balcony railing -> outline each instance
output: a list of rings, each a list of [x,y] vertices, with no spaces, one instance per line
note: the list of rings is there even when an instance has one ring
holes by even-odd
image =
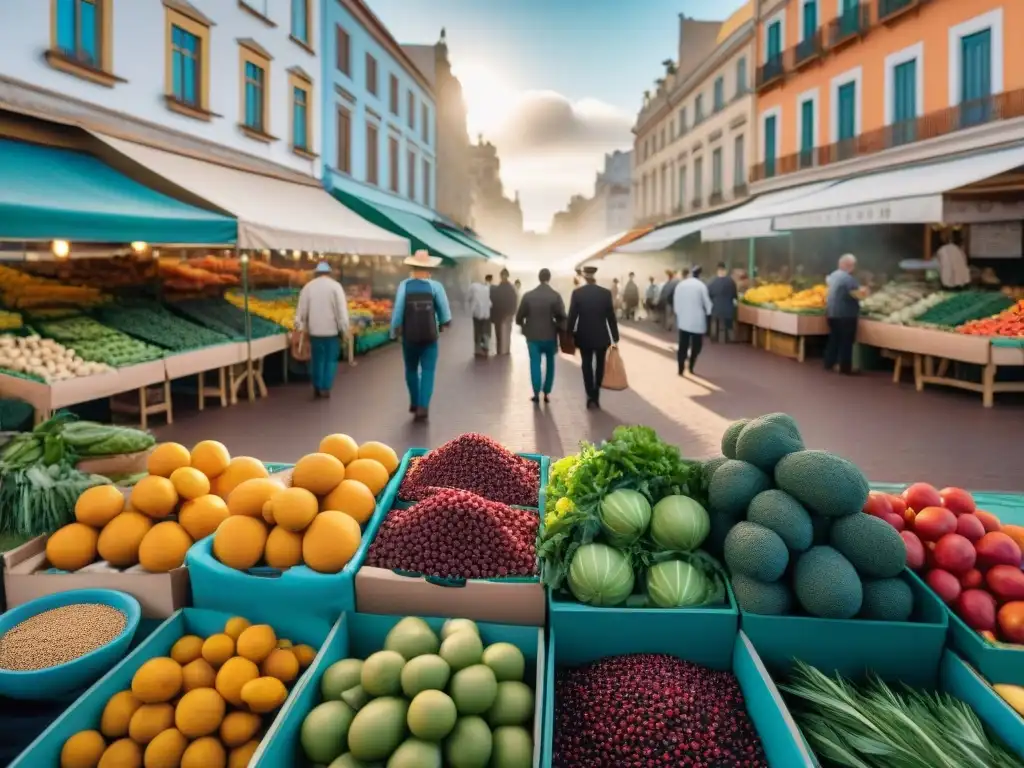
[[[765,63],[758,67],[756,75],[756,86],[758,90],[761,90],[784,76],[786,69],[783,53],[780,53],[767,59]]]
[[[917,119],[900,122],[862,134],[853,138],[778,158],[767,164],[761,163],[752,167],[751,180],[758,181],[814,167],[819,167],[873,154],[919,141],[936,138],[981,125],[1016,118],[1024,118],[1024,88],[969,102],[927,114]]]
[[[870,27],[871,19],[870,6],[865,2],[858,2],[828,23],[827,31],[827,42],[830,49],[841,45],[865,34]]]
[[[798,43],[795,47],[793,56],[794,64],[798,68],[820,57],[824,51],[822,30],[819,28],[814,34]]]
[[[906,12],[926,4],[930,0],[877,0],[877,20],[881,23],[887,23]]]

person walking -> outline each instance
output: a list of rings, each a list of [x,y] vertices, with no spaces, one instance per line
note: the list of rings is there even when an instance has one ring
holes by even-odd
[[[613,309],[617,317],[618,317],[622,307],[619,279],[614,277],[612,284],[612,289]]]
[[[628,275],[628,279],[623,291],[624,317],[628,320],[634,320],[639,306],[639,289],[634,279],[636,274],[631,271]]]
[[[528,345],[533,393],[532,402],[538,403],[542,392],[545,403],[549,402],[555,374],[555,357],[558,350],[557,335],[567,319],[562,296],[550,286],[551,274],[550,269],[544,268],[539,273],[540,285],[523,294],[514,320],[522,329]],[[545,369],[542,385],[542,357]]]
[[[478,357],[487,357],[489,354],[491,322],[491,299],[490,290],[493,280],[493,276],[489,274],[484,277],[484,282],[476,281],[472,283],[469,289],[469,307],[473,323],[474,341],[474,354]]]
[[[494,326],[496,342],[496,354],[501,356],[510,354],[511,332],[513,320],[516,313],[517,297],[514,286],[509,282],[509,272],[506,268],[500,271],[500,284],[490,286],[491,312],[491,320]]]
[[[701,267],[696,265],[686,278],[678,282],[674,292],[673,303],[678,329],[679,343],[677,353],[678,375],[683,376],[688,365],[689,374],[693,375],[696,361],[702,349],[703,337],[707,332],[708,318],[712,311],[712,305],[707,285],[700,279]]]
[[[708,292],[712,303],[710,337],[712,341],[723,342],[731,341],[732,336],[732,330],[738,296],[738,291],[736,283],[729,275],[725,263],[718,263],[716,277],[709,283]]]
[[[664,329],[670,332],[673,328],[674,322],[674,312],[673,303],[675,290],[680,280],[675,270],[669,269],[666,272],[667,280],[661,290],[659,301],[659,307],[662,312],[662,320]]]
[[[406,381],[410,399],[410,411],[417,421],[426,421],[433,391],[438,354],[438,335],[451,323],[452,318],[448,298],[442,284],[432,277],[433,272],[442,262],[441,258],[430,256],[427,251],[421,249],[402,263],[412,268],[411,276],[400,283],[397,289],[391,323],[391,338],[401,335]]]
[[[853,275],[858,259],[852,254],[845,254],[839,260],[836,270],[827,277],[826,282],[828,290],[827,297],[826,316],[829,330],[824,359],[825,370],[832,371],[838,366],[840,372],[845,375],[852,375],[853,348],[855,343],[859,319],[860,300],[867,295]]]
[[[587,397],[587,408],[600,408],[600,391],[604,376],[605,361],[608,347],[619,343],[619,331],[614,311],[611,291],[596,284],[597,267],[589,266],[583,269],[585,284],[574,290],[571,297],[567,328],[574,334],[575,344],[581,354],[583,379]]]
[[[646,290],[645,297],[645,307],[647,318],[656,321],[657,313],[658,309],[657,305],[659,300],[661,289],[654,276],[649,276],[649,284]]]
[[[300,291],[296,313],[296,328],[309,336],[311,357],[309,369],[315,399],[330,397],[337,371],[341,350],[341,337],[347,337],[349,329],[349,319],[346,295],[342,286],[334,277],[331,266],[326,261],[320,261],[314,269],[314,277]]]

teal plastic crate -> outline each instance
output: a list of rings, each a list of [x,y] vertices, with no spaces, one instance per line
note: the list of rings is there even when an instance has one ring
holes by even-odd
[[[199,540],[189,550],[186,557],[194,603],[196,607],[230,612],[245,615],[268,603],[283,613],[318,616],[332,622],[343,612],[355,609],[354,579],[382,518],[391,507],[407,462],[406,457],[377,500],[376,509],[364,529],[359,549],[339,574],[320,574],[303,565],[284,570],[261,566],[244,573],[220,563],[212,554],[212,536]]]
[[[867,670],[873,670],[885,680],[901,680],[910,685],[927,685],[935,683],[948,629],[947,610],[939,599],[910,570],[904,570],[914,594],[915,609],[911,622],[824,619],[806,616],[767,616],[740,611],[740,628],[749,637],[760,656],[772,670],[788,670],[792,659],[797,658],[828,673],[836,672],[854,679],[860,679]]]
[[[960,699],[970,706],[986,726],[1020,757],[1024,760],[1024,719],[1001,698],[981,675],[954,652],[947,650],[943,655],[940,671],[941,688]],[[1002,683],[1007,681],[997,679],[993,682]]]
[[[383,648],[384,639],[390,630],[403,617],[354,613],[346,613],[341,618],[325,644],[317,661],[303,677],[254,756],[249,768],[299,768],[310,765],[302,752],[299,739],[302,722],[308,713],[321,702],[320,682],[326,669],[335,662],[351,656],[363,658]],[[545,659],[546,650],[542,629],[487,623],[478,623],[480,633],[485,645],[497,642],[508,642],[518,647],[523,653],[527,663],[526,680],[533,680],[535,690],[534,741],[534,768],[541,767],[541,739],[536,736],[541,733],[544,720],[545,683],[548,678]],[[446,619],[423,617],[438,632]]]
[[[553,627],[549,632],[547,662],[547,679],[545,687],[543,742],[542,758],[546,766],[552,765],[555,709],[555,675],[557,666],[579,666],[605,657],[635,653],[664,653],[717,669],[731,669],[737,677],[746,702],[747,710],[760,737],[769,765],[773,768],[799,768],[816,765],[815,759],[806,746],[779,692],[754,647],[742,631],[735,635],[717,664],[707,664],[699,658],[701,651],[695,648],[695,641],[703,641],[684,629],[665,632],[655,637],[644,636],[640,633],[623,630],[610,635],[595,634],[582,638],[575,636],[566,637]]]
[[[98,728],[101,715],[108,700],[119,691],[130,689],[132,677],[147,660],[168,655],[174,643],[187,633],[205,637],[222,631],[227,620],[233,616],[241,615],[253,622],[270,624],[281,637],[285,637],[298,644],[304,643],[320,650],[312,665],[303,674],[292,690],[281,711],[285,711],[306,678],[313,675],[325,653],[325,643],[332,631],[332,624],[318,617],[306,616],[297,618],[283,617],[275,607],[269,604],[248,613],[212,611],[194,608],[180,609],[165,621],[131,653],[91,687],[18,756],[8,768],[37,768],[60,765],[60,749],[69,737],[80,731]]]

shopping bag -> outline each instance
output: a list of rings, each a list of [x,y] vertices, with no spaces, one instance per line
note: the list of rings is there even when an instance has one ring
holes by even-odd
[[[574,338],[572,332],[566,329],[560,329],[558,332],[558,338],[560,350],[562,353],[570,356],[575,355],[576,349]]]
[[[290,355],[293,360],[300,362],[304,362],[309,361],[311,354],[309,338],[306,332],[298,330],[293,330],[289,336]]]
[[[602,382],[602,388],[617,391],[628,389],[628,379],[622,359],[617,346],[611,346],[607,353],[604,372],[604,376]]]

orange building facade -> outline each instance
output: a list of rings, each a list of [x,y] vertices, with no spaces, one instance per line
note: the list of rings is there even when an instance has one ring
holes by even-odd
[[[750,176],[754,193],[900,163],[1024,139],[1024,0],[757,0],[755,37],[756,141]]]

